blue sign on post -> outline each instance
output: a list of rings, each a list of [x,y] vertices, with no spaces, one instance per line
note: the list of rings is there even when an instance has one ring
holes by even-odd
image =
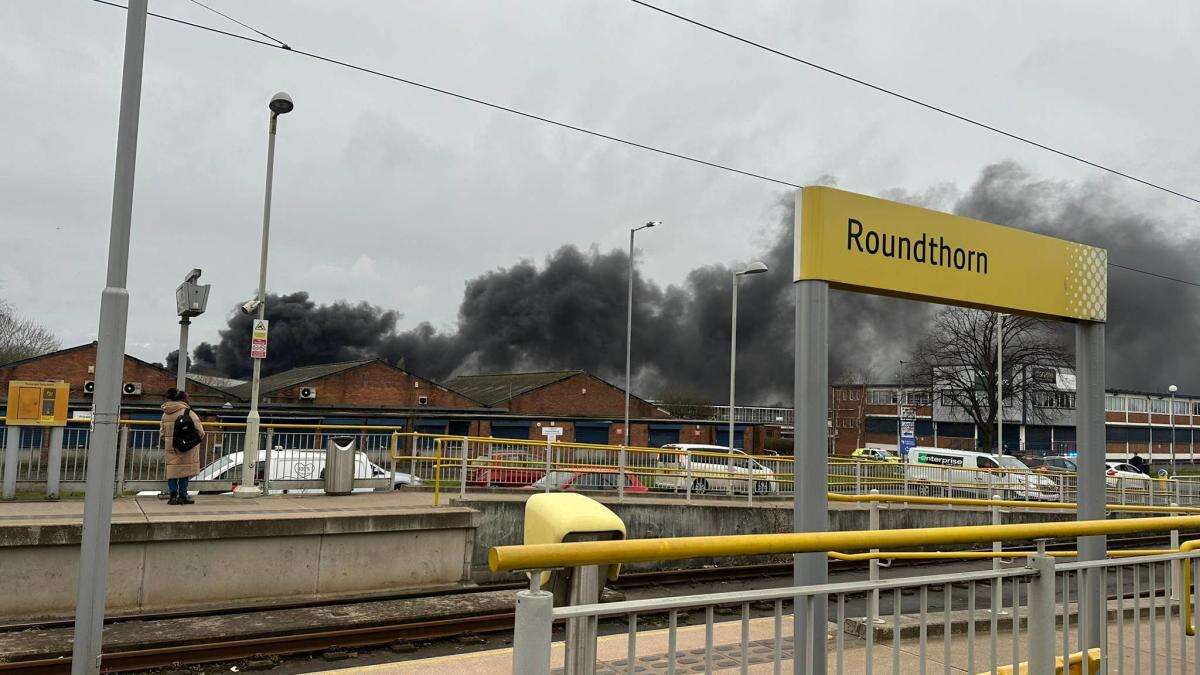
[[[902,461],[907,461],[908,453],[911,448],[915,447],[916,443],[915,438],[915,425],[916,409],[910,406],[902,406],[900,413],[900,445],[899,450]]]

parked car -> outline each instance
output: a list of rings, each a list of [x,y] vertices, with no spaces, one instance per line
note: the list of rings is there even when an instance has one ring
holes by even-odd
[[[1043,473],[1052,474],[1074,474],[1078,472],[1078,467],[1074,458],[1061,455],[1052,455],[1043,458],[1041,466],[1037,467],[1036,470]]]
[[[1108,461],[1106,465],[1106,486],[1110,489],[1119,489],[1123,483],[1126,488],[1139,489],[1146,489],[1149,477],[1131,464],[1123,462],[1116,462]]]
[[[990,498],[995,493],[1007,499],[1043,500],[1057,500],[1061,494],[1057,482],[1044,475],[1033,472],[1017,458],[1007,455],[997,456],[987,452],[921,447],[912,447],[908,454],[909,462],[906,467],[906,476],[919,495]]]
[[[271,494],[282,494],[321,493],[323,488],[304,488],[296,489],[275,486],[274,481],[303,480],[324,480],[326,458],[324,450],[298,449],[293,450],[275,449],[271,456]],[[239,451],[225,455],[203,468],[192,480],[193,485],[198,481],[230,481],[235,485],[241,480],[242,472],[243,452]],[[364,452],[355,452],[354,475],[355,479],[385,478],[391,475],[389,471],[371,462]],[[393,489],[422,485],[421,479],[406,473],[396,472]],[[254,467],[255,481],[261,481],[264,477],[266,458],[266,450],[260,450]],[[188,492],[206,494],[225,494],[227,490],[203,490]],[[161,491],[141,491],[138,496],[157,496]],[[354,488],[354,492],[372,492],[373,488]]]
[[[869,461],[875,461],[894,464],[900,464],[900,458],[895,454],[879,448],[858,448],[851,453],[850,458]]]
[[[535,490],[544,490],[548,479],[553,491],[594,491],[617,492],[621,475],[615,470],[591,469],[582,471],[552,471],[525,488]],[[626,493],[645,493],[650,491],[634,474],[626,473],[624,489]]]
[[[494,453],[469,460],[478,468],[468,474],[467,485],[477,487],[519,487],[528,485],[545,476],[544,459],[525,452],[492,452]]]
[[[774,472],[741,451],[722,446],[695,444],[669,444],[663,446],[657,460],[654,487],[658,489],[674,491],[686,491],[690,482],[692,493],[733,491],[746,493],[752,481],[755,494],[764,494],[779,491],[778,480]]]

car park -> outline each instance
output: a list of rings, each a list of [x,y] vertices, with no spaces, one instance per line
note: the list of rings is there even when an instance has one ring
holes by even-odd
[[[726,492],[730,491],[746,493],[752,483],[755,494],[765,494],[779,491],[779,485],[775,472],[739,450],[721,446],[697,444],[667,444],[662,447],[656,462],[654,484],[656,489],[680,492],[690,489],[694,493]]]

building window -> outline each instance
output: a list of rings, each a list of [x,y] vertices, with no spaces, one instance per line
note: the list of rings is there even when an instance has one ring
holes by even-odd
[[[1123,412],[1126,410],[1126,398],[1127,397],[1109,394],[1105,398],[1105,407],[1106,411]]]
[[[1150,399],[1150,408],[1151,412],[1159,414],[1169,414],[1169,401],[1166,399]]]
[[[856,419],[852,418],[844,418],[837,420],[837,427],[842,428],[857,428],[858,424]]]
[[[872,389],[867,391],[867,403],[871,405],[896,405],[896,391],[887,389]]]
[[[1192,404],[1187,401],[1176,400],[1174,403],[1174,415],[1188,415]]]
[[[1032,393],[1032,401],[1034,406],[1040,408],[1075,409],[1075,393],[1071,392],[1053,391],[1037,391]]]
[[[1144,398],[1134,397],[1125,397],[1127,405],[1127,410],[1130,412],[1142,413],[1147,412],[1148,406],[1148,400]]]
[[[922,406],[929,406],[932,402],[932,396],[930,392],[926,391],[910,391],[906,393],[906,400],[909,405]]]

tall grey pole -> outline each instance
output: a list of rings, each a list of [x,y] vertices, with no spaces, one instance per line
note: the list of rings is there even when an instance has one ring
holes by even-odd
[[[997,443],[997,456],[1003,455],[1003,417],[1004,413],[1003,392],[1003,330],[1004,314],[998,313],[996,329],[997,353]]]
[[[1175,386],[1172,384],[1170,394],[1170,424],[1171,430],[1170,453],[1170,469],[1172,478],[1176,475],[1176,446],[1175,441],[1176,437],[1175,424]]]
[[[826,447],[828,403],[828,285],[826,281],[797,281],[795,287],[796,313],[795,376],[794,493],[793,530],[797,532],[825,532],[828,528],[827,492],[828,460]],[[795,673],[826,673],[826,597],[814,597],[811,626],[798,598],[794,615]],[[828,577],[826,553],[807,553],[794,556],[794,585],[800,586],[827,583]],[[814,648],[811,654],[806,653],[810,639]],[[800,212],[799,192],[797,198],[797,218]]]
[[[243,464],[242,479],[234,493],[238,497],[248,498],[257,497],[260,493],[254,482],[254,465],[258,457],[260,425],[261,421],[258,406],[259,402],[262,359],[254,358],[253,363],[250,409],[247,417],[246,434],[243,446]],[[274,156],[276,132],[278,114],[272,110],[270,119],[260,259],[259,282],[257,294],[258,307],[256,317],[261,320],[265,318],[266,287]]]
[[[180,318],[180,341],[178,355],[176,382],[176,389],[180,391],[185,391],[188,353],[188,338],[190,322],[190,318],[185,316]]]
[[[128,0],[127,16],[106,284],[101,296],[94,397],[95,410],[89,452],[84,517],[82,531],[72,658],[72,673],[79,674],[99,673],[107,583],[108,559],[123,367],[128,313],[127,278],[147,9],[147,0]]]
[[[1106,517],[1105,501],[1106,481],[1105,458],[1106,446],[1104,412],[1105,345],[1103,323],[1079,322],[1076,328],[1077,414],[1078,520],[1102,520]],[[1082,591],[1081,626],[1083,630],[1084,650],[1102,645],[1103,619],[1106,608],[1106,593],[1101,584],[1100,569],[1090,569],[1085,573]],[[1106,559],[1106,536],[1078,537],[1077,544],[1079,561]]]
[[[735,414],[736,353],[737,333],[737,304],[739,275],[735,272],[732,276],[732,296],[731,329],[730,370],[729,401],[728,430],[728,445],[731,451],[734,447]]]
[[[904,421],[903,416],[904,405],[906,396],[905,391],[904,370],[903,372],[904,360],[899,360],[899,390],[897,398],[897,455],[903,460],[905,459],[903,451],[903,425]]]
[[[632,324],[633,283],[634,271],[634,239],[637,228],[631,228],[629,235],[629,255],[628,274],[627,307],[626,356],[624,404],[624,421],[622,443],[622,447],[630,445],[629,436],[630,402],[631,372],[631,346]]]

